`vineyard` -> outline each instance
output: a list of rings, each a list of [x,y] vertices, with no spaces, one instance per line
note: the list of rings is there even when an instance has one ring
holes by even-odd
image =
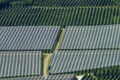
[[[1,51],[0,54],[0,59],[1,63],[0,64],[1,64],[0,73],[0,78],[3,77],[11,77],[15,76],[14,77],[18,76],[29,75],[41,75],[42,73],[42,64],[41,66],[42,60],[42,52],[40,51],[10,51],[12,52],[8,51]]]
[[[119,41],[120,32],[119,31],[120,28],[119,27],[120,25],[103,25],[99,26],[75,26],[77,27],[73,26],[72,27],[70,26],[66,27],[66,33],[60,47],[60,50],[95,50],[93,49],[99,50],[112,49],[116,49],[120,48],[119,45],[120,42]]]
[[[53,56],[50,67],[50,73],[53,74],[66,74],[71,73],[78,74],[91,73],[95,73],[96,76],[105,76],[105,74],[108,75],[116,75],[116,76],[120,74],[120,69],[119,71],[120,66],[117,65],[120,65],[119,59],[120,55],[120,54],[119,50],[83,50],[79,51],[78,49],[78,51],[74,50],[75,51],[71,50],[73,51],[65,50],[67,51],[58,51],[58,52],[53,54]]]
[[[120,24],[120,7],[73,7],[69,8],[59,7],[10,7],[0,11],[0,26],[42,26],[57,26],[55,25],[64,26],[72,26],[89,25],[101,25]]]
[[[101,76],[95,76],[91,74],[87,75],[85,75],[82,80],[119,80],[120,78],[119,74],[118,76],[114,75],[110,76],[109,75]]]
[[[37,26],[35,27],[0,27],[1,34],[2,38],[0,41],[1,47],[0,45],[0,50],[36,50],[47,51],[51,51],[51,53],[54,49],[56,44],[61,31],[60,27],[58,26],[51,26],[51,27],[46,26],[42,27],[44,26],[39,27]]]
[[[106,6],[107,5],[108,6],[113,5],[111,6],[118,5],[119,5],[120,1],[118,0],[47,0],[44,2],[41,0],[35,0],[33,3],[33,5],[46,6],[60,6],[67,7],[71,7],[75,6],[73,7],[84,6]]]
[[[0,5],[1,7],[8,6],[40,6],[47,7],[45,6],[54,7],[52,6],[59,7],[59,6],[66,7],[71,7],[86,6],[113,6],[120,5],[120,1],[118,0],[43,0],[45,1],[41,0],[0,0]]]
[[[44,80],[120,80],[120,0],[0,0],[0,80],[27,80],[31,79],[31,80],[35,79]]]
[[[46,77],[40,76],[30,77],[26,77],[12,78],[6,78],[1,80],[60,80],[58,79],[65,80],[78,80],[74,77],[76,76],[72,74],[65,74],[67,75],[63,74],[65,75],[51,75]]]

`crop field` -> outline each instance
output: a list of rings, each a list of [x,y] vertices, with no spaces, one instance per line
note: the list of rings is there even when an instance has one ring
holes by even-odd
[[[119,43],[120,43],[119,40],[120,33],[119,29],[120,29],[119,27],[120,25],[102,25],[100,26],[68,26],[67,25],[66,30],[65,34],[66,33],[61,44],[60,49],[61,50],[95,50],[93,49],[99,50],[112,49],[116,49],[120,48]]]
[[[0,0],[0,80],[27,80],[31,79],[31,80],[35,79],[44,80],[120,80],[120,0]]]
[[[59,7],[59,6],[66,7],[71,7],[86,6],[113,6],[120,5],[120,1],[118,0],[0,0],[0,6],[4,7],[3,6],[3,5],[6,6],[12,6],[10,5],[15,6],[21,6],[19,5],[26,6],[40,6],[45,7],[47,6],[52,7],[50,6],[54,7],[52,6]]]
[[[120,0],[119,2],[119,0],[47,0],[44,2],[41,0],[34,0],[33,5],[46,6],[60,6],[69,7],[73,6],[71,7],[76,6],[76,7],[81,6],[102,6],[109,5],[107,6],[114,5],[119,5]]]
[[[116,6],[118,7],[73,7],[69,8],[65,7],[66,8],[62,7],[10,7],[0,11],[0,26],[42,26],[40,25],[49,26],[57,26],[55,25],[64,26],[72,26],[89,25],[101,25],[116,24],[120,24],[120,7]]]

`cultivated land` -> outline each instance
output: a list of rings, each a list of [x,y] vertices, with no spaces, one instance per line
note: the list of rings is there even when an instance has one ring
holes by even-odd
[[[49,75],[49,71],[48,68],[50,64],[52,58],[52,54],[54,53],[43,53],[44,58],[43,63],[44,67],[43,65],[43,74],[44,76],[48,76]],[[62,31],[58,41],[55,48],[54,52],[57,52],[59,48],[65,33],[65,28],[62,28]]]
[[[95,6],[85,7],[87,6],[81,7],[82,6],[78,7],[11,7],[4,9],[0,11],[0,26],[42,26],[60,26],[64,27],[69,26],[83,26],[100,25],[105,25],[116,24],[120,24],[120,7],[118,6],[111,6],[93,7]]]
[[[43,74],[46,78],[49,74],[49,72],[48,68],[50,64],[53,54],[54,53],[43,53],[44,58],[43,63]],[[60,47],[60,45],[62,41],[65,34],[65,30],[67,29],[63,28],[62,27],[62,31],[56,46],[54,52],[57,52]],[[83,80],[81,79],[85,76],[83,75],[76,75],[76,76],[78,80]]]
[[[43,53],[42,67],[42,75],[46,77],[49,76],[49,67],[53,57],[53,53],[57,53],[59,50],[63,39],[64,39],[66,28],[67,30],[67,26],[90,26],[107,25],[111,25],[120,24],[120,0],[44,0],[46,1],[40,0],[0,0],[0,25],[1,27],[8,26],[62,26],[62,31],[60,35],[54,50],[52,52],[46,51],[41,53]],[[81,72],[79,72],[79,71],[75,73],[73,72],[79,80],[120,80],[119,73],[120,75],[120,66],[114,66],[110,67],[105,67],[98,69],[88,70]],[[114,32],[113,30],[113,34],[112,34],[112,30],[109,34],[113,35],[114,35],[117,30]],[[70,37],[74,38],[75,37],[71,35],[74,33],[70,34]],[[101,41],[99,38],[100,43],[103,40],[103,36]],[[108,39],[112,42],[113,39]],[[70,46],[72,41],[69,42]],[[109,32],[109,29],[108,31],[105,32]],[[114,40],[115,42],[115,37]],[[116,60],[118,59],[113,59]]]

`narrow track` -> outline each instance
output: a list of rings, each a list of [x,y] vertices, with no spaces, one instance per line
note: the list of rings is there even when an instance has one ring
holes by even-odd
[[[44,71],[43,69],[43,75],[46,77],[48,74],[48,68],[50,60],[52,56],[52,54],[46,54],[47,56],[44,60],[44,69],[43,67]]]
[[[48,69],[52,56],[53,53],[48,53],[46,54],[46,53],[42,55],[48,56],[44,58],[43,63],[44,67],[43,68],[43,74],[45,77],[49,74]],[[54,52],[57,52],[59,48],[65,33],[65,28],[62,28],[62,31],[59,37],[59,39],[54,50]]]

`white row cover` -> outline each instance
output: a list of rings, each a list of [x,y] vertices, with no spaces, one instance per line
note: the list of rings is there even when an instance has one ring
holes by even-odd
[[[81,50],[86,49],[114,49],[118,48],[116,49],[120,48],[120,25],[104,25],[102,26],[77,26],[79,27],[75,26],[71,26],[71,28],[69,25],[66,29],[65,36],[64,36],[60,49],[63,50],[72,50],[72,49],[76,50],[76,49],[78,50],[83,49]]]
[[[0,77],[6,77],[21,76],[36,75],[41,75],[42,73],[42,52],[40,51],[0,51]]]
[[[18,26],[20,27],[0,27],[0,50],[50,50],[52,51],[55,47],[55,45],[59,37],[60,32],[61,28],[62,27],[56,26],[34,26],[30,27],[26,26],[20,26],[22,27]]]
[[[81,51],[59,51],[56,53],[54,53],[51,64],[50,65],[50,73],[52,74],[61,73],[76,72],[87,70],[95,69],[99,68],[108,67],[116,66],[120,65],[120,51],[118,50],[85,50]]]

